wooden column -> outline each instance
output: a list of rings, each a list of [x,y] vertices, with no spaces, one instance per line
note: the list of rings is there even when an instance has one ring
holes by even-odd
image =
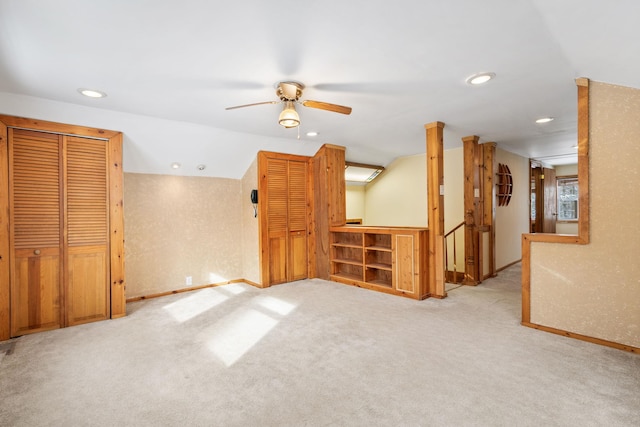
[[[330,270],[330,255],[329,226],[343,226],[346,222],[346,192],[344,175],[345,163],[345,147],[325,144],[318,150],[313,159],[313,206],[314,213],[313,218],[312,236],[309,242],[310,277],[316,277],[329,280]]]
[[[492,277],[496,276],[495,255],[495,212],[496,192],[495,179],[497,171],[497,165],[494,161],[495,156],[496,142],[488,142],[480,145],[482,152],[483,165],[482,170],[483,194],[483,213],[482,224],[489,228],[489,253],[487,254],[489,258],[489,269],[484,276]]]
[[[430,296],[444,299],[447,295],[445,291],[444,236],[444,176],[443,153],[443,136],[444,122],[434,122],[425,125],[426,135],[427,170],[427,183],[429,243],[428,259],[428,287]]]
[[[126,288],[124,262],[124,221],[123,190],[122,147],[122,133],[116,135],[109,139],[109,204],[110,214],[109,218],[110,236],[110,242],[111,314],[111,318],[118,318],[126,315]]]
[[[479,184],[479,174],[477,161],[477,157],[479,136],[469,136],[463,138],[464,170],[464,199],[465,221],[465,277],[462,284],[469,285],[476,285],[480,282],[479,273],[479,248],[478,227],[480,224],[480,216],[478,210],[478,206],[480,193]]]

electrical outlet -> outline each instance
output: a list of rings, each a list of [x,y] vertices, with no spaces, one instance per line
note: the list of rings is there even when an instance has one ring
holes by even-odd
[[[186,285],[188,286],[192,285],[192,276],[187,276],[186,279]]]

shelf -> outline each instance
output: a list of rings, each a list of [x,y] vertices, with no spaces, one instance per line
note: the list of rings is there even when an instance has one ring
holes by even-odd
[[[374,268],[379,270],[383,270],[392,271],[392,265],[390,264],[374,263],[365,264],[367,268]]]
[[[357,281],[361,281],[362,279],[361,275],[351,274],[342,272],[340,273],[335,273],[330,276],[334,276],[345,280]]]
[[[332,243],[331,246],[334,247],[353,248],[360,249],[363,247],[360,245],[349,244],[341,243]]]
[[[347,259],[343,259],[335,258],[337,259],[333,259],[332,262],[337,263],[343,264],[347,264],[359,266],[362,266],[362,262],[358,260]]]
[[[380,286],[388,288],[391,288],[392,286],[393,285],[389,282],[381,280],[374,280],[365,282],[373,285]]]
[[[392,252],[391,247],[381,246],[368,246],[364,248],[367,250],[375,251]]]

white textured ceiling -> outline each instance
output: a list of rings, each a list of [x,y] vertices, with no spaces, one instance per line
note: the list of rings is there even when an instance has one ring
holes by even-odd
[[[170,174],[169,165],[176,160],[184,165],[179,173],[240,178],[260,149],[311,155],[324,143],[346,146],[348,161],[388,165],[394,158],[426,152],[424,124],[436,121],[445,122],[445,149],[460,146],[462,136],[479,135],[482,142],[495,141],[500,148],[528,157],[549,157],[568,154],[576,141],[576,90],[575,77],[640,88],[640,2],[636,0],[446,0],[343,1],[237,0],[233,2],[199,0],[0,0],[0,113],[122,130],[125,136],[125,171]],[[282,105],[264,105],[227,111],[224,107],[276,99],[274,84],[287,79],[307,85],[302,98],[351,106],[354,112],[349,116],[299,106],[301,129],[285,130],[276,123]],[[464,83],[469,75],[488,71],[496,73],[495,80],[476,88]],[[105,91],[109,96],[99,100],[82,97],[77,91],[81,86]],[[534,120],[547,115],[556,119],[547,125],[535,125]],[[195,172],[196,164],[207,164],[205,172]],[[319,131],[319,137],[306,137],[306,131]]]

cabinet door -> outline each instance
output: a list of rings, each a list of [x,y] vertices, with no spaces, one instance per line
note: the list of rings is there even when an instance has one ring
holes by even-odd
[[[16,336],[28,333],[57,328],[63,326],[61,291],[61,275],[60,260],[62,207],[61,202],[61,137],[53,134],[16,129],[9,129],[9,194],[10,216],[10,247],[12,252],[10,285],[11,295],[11,335]]]
[[[288,231],[289,235],[288,250],[288,272],[287,277],[289,281],[300,280],[308,277],[308,259],[307,236],[307,163],[299,161],[289,161],[288,166]]]
[[[399,291],[414,293],[416,289],[416,281],[415,279],[416,273],[414,265],[416,243],[413,235],[399,235],[395,235],[395,246],[394,250],[395,262],[395,282],[394,287]]]
[[[102,140],[74,137],[65,137],[65,164],[66,184],[65,188],[66,268],[67,277],[66,300],[67,325],[74,325],[109,318],[109,308],[108,221],[107,142]]]

